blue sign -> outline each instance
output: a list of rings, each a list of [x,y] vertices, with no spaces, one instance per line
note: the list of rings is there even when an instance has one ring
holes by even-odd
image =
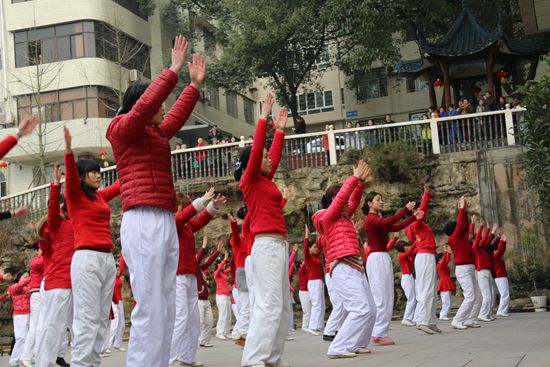
[[[356,110],[354,111],[347,111],[346,113],[346,117],[348,118],[352,117],[356,117],[358,116],[358,112]]]

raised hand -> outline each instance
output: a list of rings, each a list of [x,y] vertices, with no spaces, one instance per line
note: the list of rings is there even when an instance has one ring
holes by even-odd
[[[224,259],[226,262],[228,259],[229,255],[227,251],[223,251],[225,252]]]
[[[201,89],[199,88],[205,79],[206,75],[206,62],[204,57],[201,53],[193,54],[192,61],[188,63],[189,73],[191,81],[191,85],[197,89]]]
[[[477,220],[477,216],[474,214],[473,216],[472,214],[471,221],[471,222],[475,224]]]
[[[215,190],[214,187],[210,187],[205,193],[205,195],[203,196],[205,200],[210,201],[214,198],[215,194]]]
[[[21,207],[14,210],[13,215],[14,218],[22,218],[28,215],[29,213],[29,209],[26,207]]]
[[[292,252],[293,250],[293,252],[297,252],[299,248],[297,243],[294,243],[293,246]]]
[[[284,198],[288,198],[289,195],[289,191],[287,187],[285,186],[284,188],[283,186],[283,190],[282,194]]]
[[[503,227],[499,227],[498,231],[498,235],[501,237],[502,237],[504,232]]]
[[[416,203],[414,202],[411,202],[407,203],[405,207],[410,211],[414,210],[416,206]]]
[[[59,164],[55,164],[54,167],[54,180],[56,184],[59,184],[61,180],[62,176],[62,173],[61,168]]]
[[[359,179],[359,180],[364,181],[368,175],[369,173],[369,167],[367,163],[363,160],[360,160],[353,170],[353,175]]]
[[[287,121],[288,117],[288,111],[286,107],[282,107],[279,111],[278,115],[275,121],[274,122],[275,126],[277,129],[283,131],[286,126]]]
[[[501,235],[501,240],[505,242],[507,241],[507,239],[505,235],[503,235],[502,237]]]
[[[268,92],[264,99],[261,112],[260,119],[267,120],[267,119],[271,113],[272,108],[275,102],[275,100],[274,100],[271,92]]]
[[[444,251],[447,252],[451,253],[452,251],[449,245],[447,244],[445,245],[444,246]]]
[[[305,225],[305,238],[308,238],[309,236],[309,229],[307,223]]]
[[[70,130],[66,127],[68,126],[64,126],[64,131],[65,149],[65,153],[67,154],[71,154],[72,152],[72,148],[71,146],[72,142],[72,138],[70,132]]]
[[[425,193],[429,193],[429,194],[433,193],[433,192],[429,185],[427,183],[425,184],[424,185],[424,191]]]
[[[20,137],[30,134],[36,127],[39,121],[38,117],[36,115],[32,115],[24,118],[20,123],[18,128],[19,130]]]
[[[223,253],[225,251],[224,246],[225,248],[225,244],[223,239],[220,239],[218,242],[217,247],[217,251],[221,253]]]
[[[415,211],[413,215],[415,216],[417,220],[421,220],[424,216],[424,211],[420,210],[416,210],[418,211]]]
[[[187,55],[188,43],[186,39],[181,35],[177,35],[174,41],[174,45],[171,52],[171,58],[172,64],[170,68],[173,71],[177,74],[181,71],[185,63]]]
[[[224,195],[218,194],[212,201],[213,205],[217,207],[219,207],[226,204],[227,200],[225,196]]]
[[[494,223],[493,225],[492,232],[493,234],[497,231],[499,227],[497,223]]]
[[[459,200],[459,208],[462,209],[466,209],[468,207],[468,203],[465,197],[466,196],[461,196],[461,198]]]
[[[232,222],[236,222],[236,220],[234,216],[230,213],[227,214],[229,220]]]
[[[203,238],[202,248],[204,249],[206,248],[208,243],[208,239],[206,235]]]
[[[13,277],[11,273],[4,273],[3,275],[3,279],[9,281],[13,279]]]

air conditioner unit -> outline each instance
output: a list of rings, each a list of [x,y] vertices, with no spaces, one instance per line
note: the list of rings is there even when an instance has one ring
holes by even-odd
[[[133,70],[129,70],[129,78],[131,82],[133,82],[141,79],[142,77],[142,73],[135,69],[131,69]]]

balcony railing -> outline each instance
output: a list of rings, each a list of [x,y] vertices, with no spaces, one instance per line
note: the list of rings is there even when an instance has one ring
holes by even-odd
[[[394,142],[401,142],[411,145],[424,155],[470,151],[516,145],[526,109],[518,108],[484,113],[463,115],[357,128],[286,136],[284,144],[281,165],[290,170],[311,167],[320,167],[338,164],[340,158],[345,151]],[[185,149],[172,152],[172,173],[175,181],[184,180],[229,178],[233,176],[235,158],[239,156],[240,149],[253,141],[241,142]],[[33,220],[45,214],[49,192],[49,185],[44,185],[17,194],[8,196],[0,199],[0,212],[23,206],[29,207]],[[103,186],[110,186],[117,178],[116,165],[102,170]]]

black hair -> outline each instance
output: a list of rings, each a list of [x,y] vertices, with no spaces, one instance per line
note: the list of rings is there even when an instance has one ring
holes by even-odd
[[[395,247],[398,252],[402,253],[406,251],[405,248],[405,246],[409,246],[410,244],[409,242],[402,240],[398,240],[395,246]]]
[[[321,198],[321,202],[323,209],[327,209],[331,204],[335,196],[337,195],[341,188],[341,185],[332,185],[327,188],[327,189],[325,193]]]
[[[244,147],[241,152],[240,158],[235,162],[235,167],[234,176],[236,181],[240,181],[241,178],[244,172],[245,171],[250,158],[252,146],[250,145],[245,147]]]
[[[244,220],[248,212],[246,205],[240,207],[237,212],[236,215],[238,219]]]
[[[377,195],[382,195],[377,192],[373,191],[372,191],[368,193],[367,193],[365,197],[364,204],[362,208],[362,211],[364,215],[368,215],[370,211],[370,209],[368,205],[368,202],[372,202]]]
[[[149,83],[138,81],[129,86],[126,90],[123,97],[122,105],[118,111],[117,115],[124,114],[128,113],[139,99],[148,87]]]
[[[451,221],[447,223],[446,223],[443,229],[445,234],[448,236],[451,236],[455,230],[457,225],[456,221]]]
[[[436,262],[437,264],[440,260],[441,261],[442,258],[444,254],[442,253],[437,253],[436,256]]]
[[[85,183],[84,180],[86,176],[89,172],[101,172],[99,164],[96,160],[92,159],[79,159],[76,163],[77,168],[79,176],[81,180],[80,184],[83,191],[88,198],[92,201],[94,201],[96,197],[96,189],[92,188]]]

